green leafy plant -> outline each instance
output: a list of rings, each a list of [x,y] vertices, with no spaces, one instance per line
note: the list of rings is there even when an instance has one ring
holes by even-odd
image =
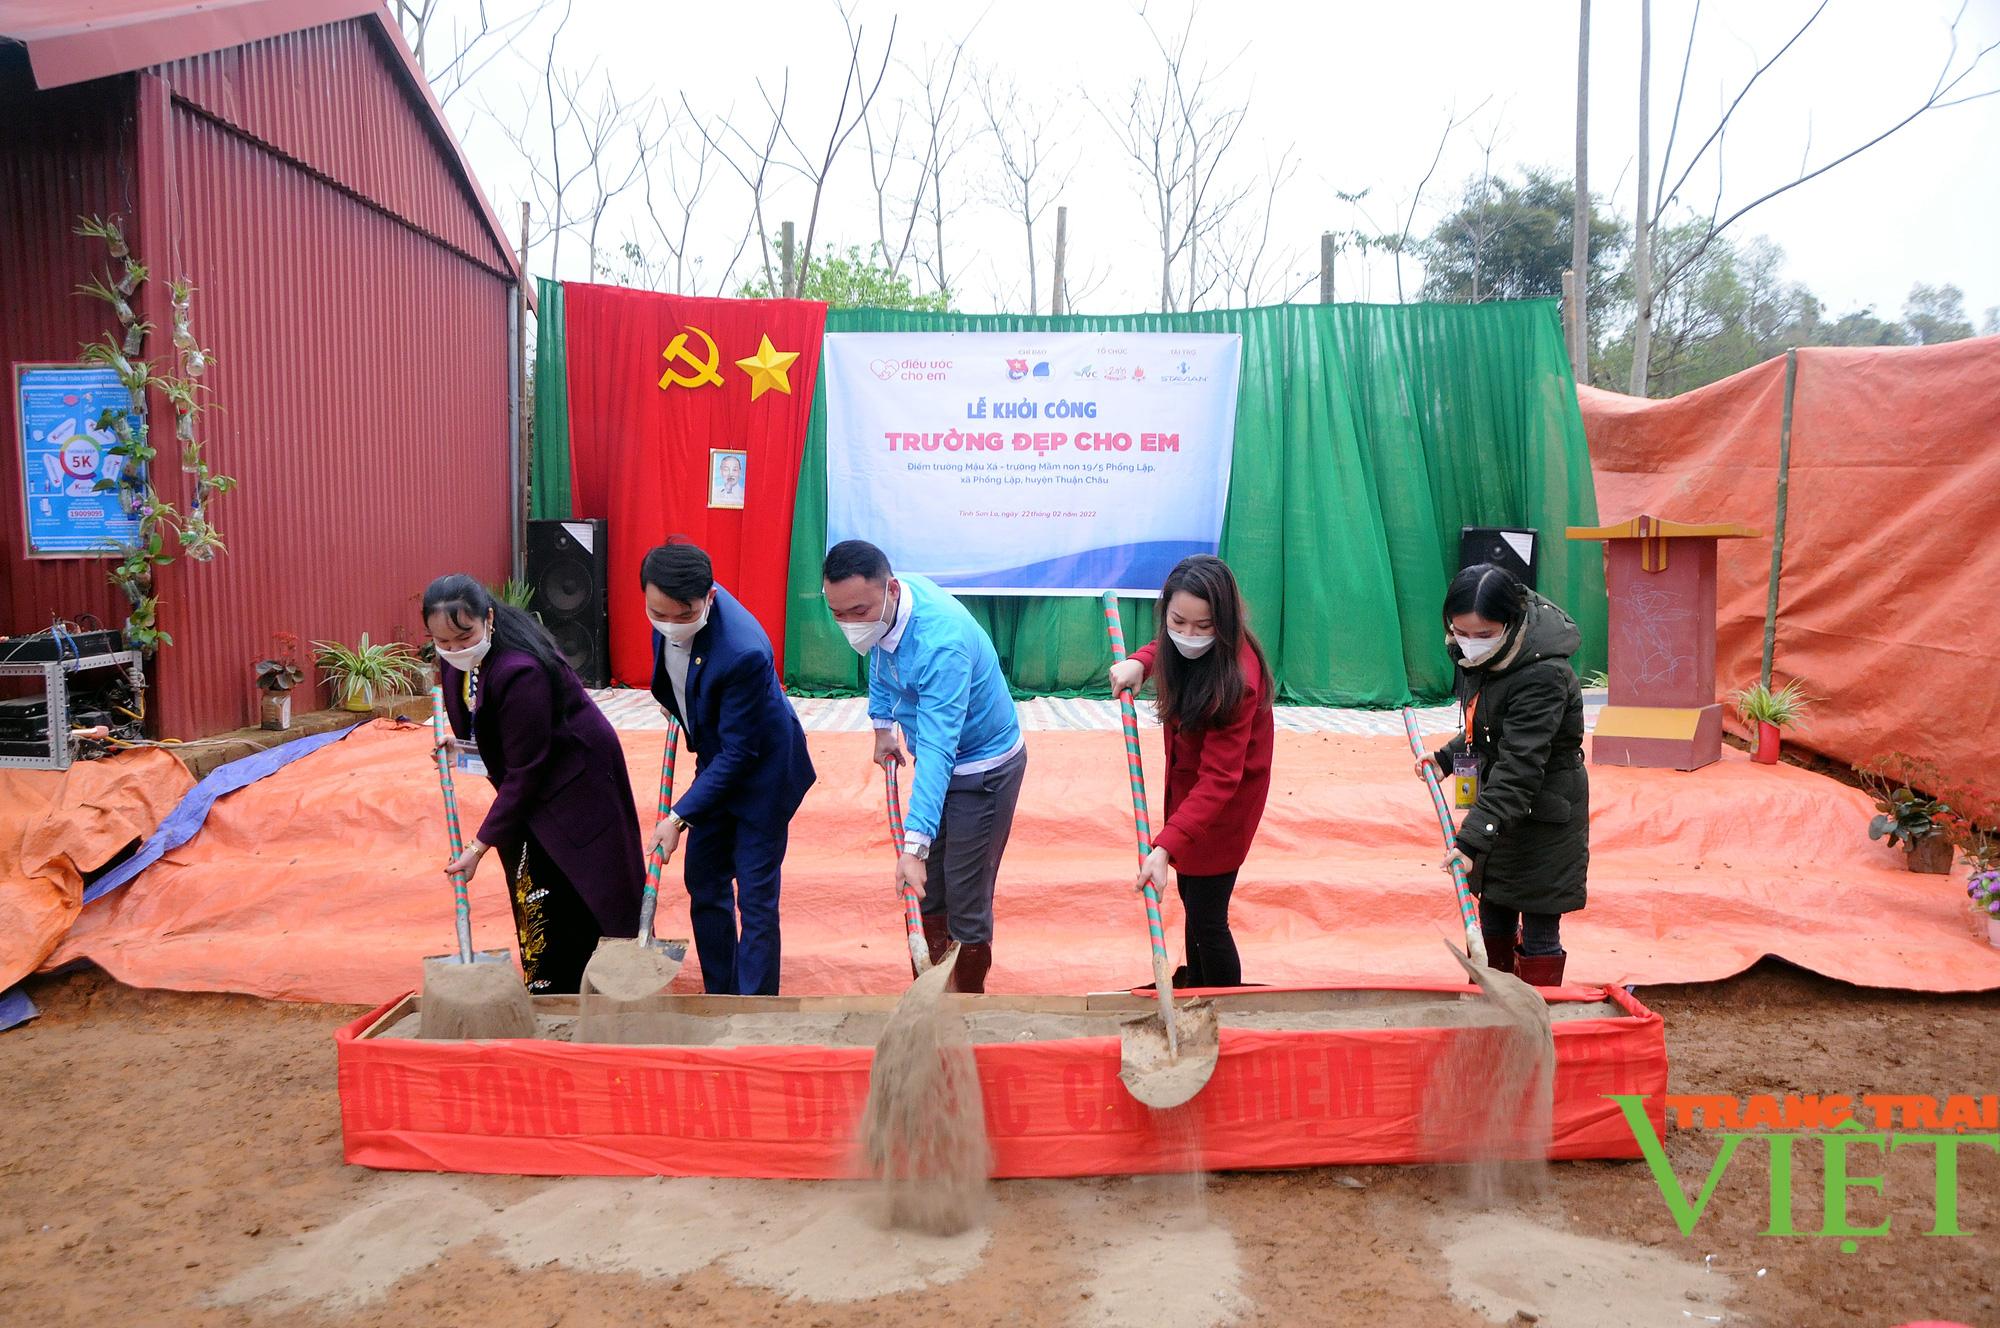
[[[527,582],[516,578],[511,578],[499,584],[487,588],[497,601],[525,611],[531,611],[536,592],[534,587]]]
[[[1608,689],[1610,682],[1608,672],[1600,670],[1588,674],[1582,681],[1582,686],[1587,689],[1596,690]]]
[[[326,674],[337,698],[344,702],[367,693],[394,693],[406,690],[421,676],[421,663],[407,644],[396,642],[371,644],[368,633],[363,632],[358,646],[351,647],[339,642],[313,642],[315,664]]]
[[[1891,753],[1855,768],[1862,787],[1871,796],[1878,813],[1870,821],[1869,838],[1886,840],[1887,844],[1913,851],[1920,843],[1945,832],[1942,818],[1950,814],[1948,803],[1921,790],[1942,787],[1942,776],[1935,766],[1898,753]]]
[[[80,218],[76,233],[103,241],[121,273],[94,276],[77,287],[78,294],[107,303],[122,329],[81,348],[81,361],[111,369],[127,392],[129,405],[104,409],[96,426],[116,439],[108,451],[122,460],[116,478],[98,481],[98,488],[115,493],[124,511],[138,518],[137,539],[121,553],[108,578],[125,595],[130,606],[124,633],[129,644],[149,655],[173,639],[159,628],[154,569],[172,562],[177,553],[199,563],[227,550],[209,515],[214,500],[236,488],[234,479],[210,471],[198,433],[200,417],[212,405],[201,398],[206,389],[196,382],[213,361],[213,354],[197,343],[189,327],[193,287],[183,280],[169,283],[174,372],[164,372],[142,354],[154,326],[138,318],[131,303],[150,270],[131,254],[118,218]],[[186,512],[162,500],[151,474],[157,450],[133,422],[144,417],[148,388],[158,392],[171,407],[182,470],[192,478]]]
[[[1797,726],[1812,703],[1799,680],[1794,680],[1775,690],[1762,681],[1731,693],[1731,699],[1745,724],[1767,723],[1781,729]]]

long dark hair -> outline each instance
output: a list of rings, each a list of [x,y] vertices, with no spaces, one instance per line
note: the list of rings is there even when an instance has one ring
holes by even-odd
[[[1266,655],[1247,622],[1247,612],[1236,580],[1226,563],[1211,555],[1193,555],[1180,561],[1167,578],[1158,598],[1158,630],[1154,679],[1159,717],[1187,732],[1197,733],[1226,722],[1239,704],[1248,685],[1239,657],[1242,643],[1249,643],[1263,678],[1270,678]],[[1183,592],[1208,603],[1217,643],[1197,659],[1186,659],[1168,637],[1168,607],[1175,594]],[[1261,705],[1272,705],[1272,688],[1263,688]]]
[[[441,612],[461,628],[492,616],[492,648],[517,650],[530,656],[555,685],[569,666],[553,639],[539,620],[520,608],[497,601],[481,582],[467,574],[448,574],[433,581],[425,590],[422,601],[422,615],[427,627],[431,615]]]

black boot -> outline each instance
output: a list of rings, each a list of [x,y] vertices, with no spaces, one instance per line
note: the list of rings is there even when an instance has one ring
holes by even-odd
[[[924,914],[922,918],[923,930],[928,949],[930,963],[934,966],[942,962],[951,942],[948,932],[947,918],[943,914],[936,915]]]
[[[1528,985],[1540,988],[1562,986],[1566,953],[1560,953],[1552,956],[1534,956],[1523,954],[1516,958],[1514,971],[1521,980]]]
[[[1487,951],[1488,966],[1493,970],[1511,974],[1516,972],[1516,934],[1512,932],[1481,931]]]

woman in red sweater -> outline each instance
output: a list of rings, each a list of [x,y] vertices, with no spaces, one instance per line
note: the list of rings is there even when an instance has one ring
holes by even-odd
[[[1185,910],[1185,964],[1172,978],[1175,987],[1211,988],[1242,985],[1241,963],[1228,923],[1228,902],[1267,801],[1274,741],[1273,684],[1264,653],[1250,629],[1238,585],[1227,564],[1212,555],[1194,555],[1177,564],[1159,594],[1160,635],[1109,671],[1113,692],[1136,690],[1151,676],[1169,759],[1164,824],[1159,825],[1137,885],[1150,881],[1164,897],[1171,865]]]

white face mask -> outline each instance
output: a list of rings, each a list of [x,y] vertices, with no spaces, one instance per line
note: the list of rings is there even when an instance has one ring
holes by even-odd
[[[1168,636],[1181,655],[1190,659],[1199,658],[1214,646],[1216,639],[1214,635],[1199,636],[1182,634],[1169,629]]]
[[[684,646],[705,627],[709,620],[713,602],[712,597],[705,602],[700,615],[695,621],[688,623],[669,622],[649,615],[649,619],[655,628],[669,643],[679,646]]]
[[[878,619],[865,622],[843,622],[837,623],[850,645],[858,654],[865,655],[888,634],[891,626],[890,622]],[[891,613],[885,593],[884,613]]]
[[[1477,638],[1454,634],[1454,640],[1458,646],[1466,663],[1470,665],[1476,665],[1483,662],[1497,651],[1505,639],[1503,635],[1490,638]]]
[[[437,654],[448,663],[463,672],[470,672],[480,664],[490,650],[491,642],[490,632],[475,644],[458,650],[450,650],[438,649]]]

